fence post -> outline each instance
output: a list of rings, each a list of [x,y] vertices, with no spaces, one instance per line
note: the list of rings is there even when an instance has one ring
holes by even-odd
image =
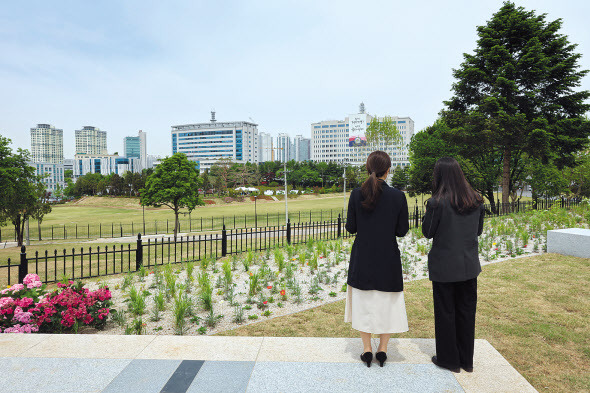
[[[227,254],[227,236],[226,229],[225,225],[223,225],[222,234],[222,257],[225,257]]]
[[[139,233],[138,236],[137,240],[136,259],[136,263],[135,270],[138,271],[143,264],[143,248],[142,244],[141,233]]]
[[[19,273],[19,279],[18,283],[23,283],[24,279],[28,273],[28,264],[26,254],[26,247],[22,245],[21,250],[20,258]]]
[[[417,228],[419,225],[419,217],[418,206],[416,203],[415,208],[415,227]]]
[[[290,244],[291,244],[291,224],[289,219],[286,226],[286,228],[287,234],[286,232],[287,238],[287,243]]]
[[[341,236],[341,223],[342,221],[340,213],[338,216],[338,222],[337,237],[340,238]]]
[[[500,216],[500,208],[501,210],[500,202],[499,198],[497,198],[497,216]]]

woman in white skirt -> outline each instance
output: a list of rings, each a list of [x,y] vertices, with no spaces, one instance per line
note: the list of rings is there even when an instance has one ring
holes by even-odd
[[[356,235],[351,254],[347,282],[348,286],[345,313],[345,322],[351,322],[353,329],[360,331],[364,349],[360,359],[370,367],[373,357],[371,342],[371,334],[380,335],[380,343],[375,356],[382,368],[385,361],[388,342],[391,334],[408,331],[408,327],[403,290],[403,280],[400,253],[396,238],[405,236],[409,229],[407,201],[403,192],[387,185],[386,181],[391,165],[391,160],[386,152],[376,151],[369,155],[366,166],[369,177],[360,187],[353,190],[350,196],[346,226],[347,231]]]

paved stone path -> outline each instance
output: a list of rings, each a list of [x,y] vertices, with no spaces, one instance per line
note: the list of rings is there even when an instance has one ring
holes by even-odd
[[[437,367],[429,361],[434,352],[434,339],[391,339],[388,351],[388,361],[382,369],[376,362],[368,369],[359,359],[361,344],[360,339],[342,338],[306,338],[191,336],[154,336],[8,334],[0,336],[0,392],[123,392],[127,393],[242,392],[262,393],[267,392],[422,392],[537,392],[486,340],[476,340],[474,366],[475,372],[455,374]]]

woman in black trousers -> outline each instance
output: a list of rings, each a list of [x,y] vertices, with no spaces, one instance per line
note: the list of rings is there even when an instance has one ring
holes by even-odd
[[[433,244],[428,256],[429,277],[432,282],[433,290],[435,324],[436,354],[432,359],[432,363],[455,372],[460,372],[460,367],[469,372],[473,372],[473,364],[475,321],[477,297],[477,277],[481,271],[478,253],[478,236],[482,234],[484,214],[483,198],[474,191],[467,181],[457,161],[453,158],[445,157],[438,160],[434,169],[432,197],[428,200],[422,226],[422,232],[426,238],[433,238]]]
[[[354,189],[350,195],[346,227],[347,231],[356,235],[351,252],[347,283],[347,293],[345,313],[345,322],[351,322],[353,329],[360,331],[364,349],[360,359],[370,367],[373,357],[371,343],[371,333],[380,335],[380,341],[376,357],[382,368],[386,358],[387,346],[391,333],[407,332],[408,327],[403,290],[403,282],[400,253],[395,236],[403,236],[409,231],[408,212],[406,198],[403,192],[388,186],[385,181],[391,166],[390,157],[384,151],[375,151],[369,155],[366,166],[369,177],[360,188]]]

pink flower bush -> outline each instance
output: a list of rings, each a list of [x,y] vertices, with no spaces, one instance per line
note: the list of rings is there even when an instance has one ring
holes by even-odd
[[[107,286],[94,291],[83,288],[83,282],[57,283],[58,289],[47,293],[37,274],[30,274],[25,277],[22,284],[16,284],[0,292],[0,332],[7,333],[55,332],[72,331],[77,332],[80,326],[89,326],[99,329],[104,328],[109,315],[114,311],[109,308],[112,304],[112,295]]]

